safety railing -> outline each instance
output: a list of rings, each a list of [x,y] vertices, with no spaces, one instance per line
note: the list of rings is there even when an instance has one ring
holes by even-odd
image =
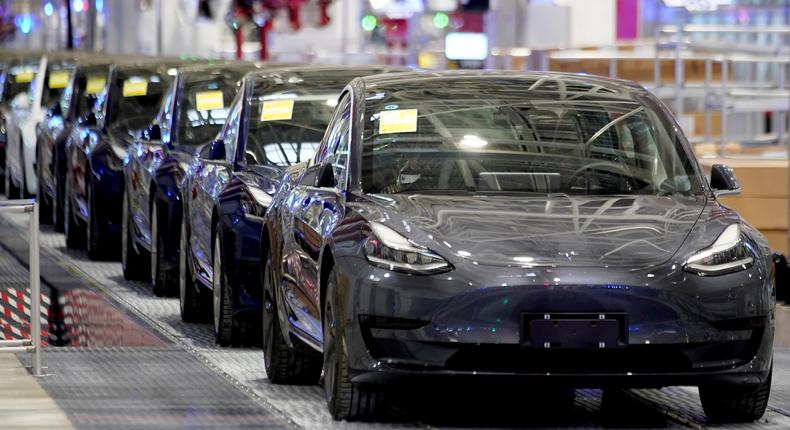
[[[41,362],[41,315],[40,311],[41,303],[40,278],[39,247],[39,209],[36,200],[12,200],[0,201],[0,212],[11,213],[29,213],[29,258],[30,320],[29,324],[30,330],[30,337],[26,339],[0,340],[0,353],[9,353],[28,352],[33,354],[33,372],[34,376],[40,376],[42,367]],[[25,306],[22,302],[19,306]]]

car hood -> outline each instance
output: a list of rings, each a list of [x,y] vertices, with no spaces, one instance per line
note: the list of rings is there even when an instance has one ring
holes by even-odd
[[[465,261],[477,264],[509,266],[513,267],[550,265],[565,266],[608,266],[642,268],[667,262],[679,249],[704,210],[706,201],[704,196],[580,196],[556,195],[535,197],[480,195],[444,196],[418,195],[370,195],[363,198],[361,210],[368,220],[382,222],[411,239],[436,251],[455,264]]]

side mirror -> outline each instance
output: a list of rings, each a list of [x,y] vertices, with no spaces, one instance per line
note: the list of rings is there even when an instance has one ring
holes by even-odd
[[[226,154],[224,142],[220,140],[216,141],[212,141],[210,144],[211,146],[209,150],[209,160],[226,160]]]
[[[716,196],[738,195],[741,191],[741,187],[733,169],[724,164],[714,164],[711,169],[711,174],[710,185]]]
[[[320,168],[317,177],[316,182],[316,186],[322,188],[331,188],[337,185],[334,174],[333,167],[331,163],[324,163]]]

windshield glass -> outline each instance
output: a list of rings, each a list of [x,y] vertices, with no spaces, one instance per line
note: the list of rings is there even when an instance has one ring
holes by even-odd
[[[248,131],[245,156],[248,164],[273,164],[279,166],[288,166],[302,162],[311,158],[320,144],[333,113],[340,93],[350,81],[357,77],[389,71],[386,67],[352,68],[344,69],[317,69],[309,71],[300,70],[285,72],[275,72],[255,82],[248,112]]]
[[[173,78],[165,72],[161,72],[155,69],[132,69],[118,71],[110,87],[107,127],[112,128],[120,128],[128,130],[133,130],[142,128],[149,124],[157,113],[163,93],[167,90]]]
[[[3,103],[9,105],[21,94],[27,94],[28,101],[32,103],[32,98],[31,85],[35,78],[35,75],[38,69],[38,64],[27,64],[11,67],[7,76],[7,86],[4,95]]]
[[[278,99],[276,95],[267,95],[259,94],[253,97],[248,124],[249,128],[245,154],[248,164],[272,164],[280,166],[289,166],[309,159],[318,147],[334,111],[334,106],[339,94],[311,94],[296,90],[288,93],[289,98]]]
[[[226,120],[229,106],[237,91],[240,74],[225,73],[216,75],[208,74],[193,77],[185,84],[179,101],[178,142],[181,145],[193,146],[202,144],[212,139],[219,131]]]
[[[106,98],[106,84],[108,80],[109,70],[109,65],[104,65],[78,69],[75,79],[74,92],[67,90],[64,94],[61,100],[61,108],[65,113],[71,104],[71,98],[76,97],[73,107],[74,111],[69,114],[75,118],[80,118],[84,119],[92,112],[97,118],[101,115],[103,103]]]
[[[50,107],[59,101],[68,84],[74,70],[74,66],[54,65],[47,73],[46,81],[44,84],[44,90],[42,95],[41,106],[45,107]]]
[[[365,193],[443,192],[562,193],[573,195],[593,195],[701,193],[701,186],[670,120],[650,98],[636,91],[623,93],[571,78],[550,79],[457,78],[410,85],[391,91],[379,88],[367,96],[363,142],[362,183]]]

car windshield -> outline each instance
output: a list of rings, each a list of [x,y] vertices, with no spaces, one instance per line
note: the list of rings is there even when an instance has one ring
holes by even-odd
[[[364,191],[370,193],[455,192],[525,193],[583,195],[664,194],[700,194],[702,189],[692,164],[671,121],[653,99],[637,90],[617,91],[583,81],[565,77],[556,79],[457,78],[403,86],[397,89],[376,88],[367,96],[363,142],[362,183]]]
[[[211,140],[219,131],[226,120],[229,106],[237,91],[237,83],[241,76],[237,74],[206,74],[193,77],[185,84],[179,101],[178,142],[181,145],[195,146]]]
[[[7,76],[7,85],[3,100],[4,104],[9,105],[21,94],[27,94],[28,101],[32,101],[31,85],[35,78],[35,75],[38,69],[38,64],[27,64],[11,67]]]
[[[248,133],[245,156],[249,164],[273,164],[279,166],[287,166],[307,160],[314,154],[324,134],[326,128],[332,116],[339,93],[316,93],[297,89],[281,93],[254,92],[248,122]]]
[[[41,106],[45,107],[49,107],[59,101],[63,93],[69,82],[71,75],[74,70],[74,66],[56,65],[48,70],[46,81],[44,84],[44,90],[42,95]]]
[[[129,130],[141,129],[150,123],[158,111],[163,93],[167,90],[173,79],[166,72],[162,72],[153,69],[123,69],[118,71],[110,87],[109,104],[107,126],[111,128],[119,128]]]
[[[74,91],[67,89],[64,93],[61,99],[61,107],[64,112],[68,110],[70,103],[72,97],[76,97],[74,108],[73,117],[78,118],[86,118],[91,111],[98,118],[101,113],[103,104],[106,97],[106,84],[108,79],[109,69],[108,65],[82,68],[78,70],[75,79]]]

